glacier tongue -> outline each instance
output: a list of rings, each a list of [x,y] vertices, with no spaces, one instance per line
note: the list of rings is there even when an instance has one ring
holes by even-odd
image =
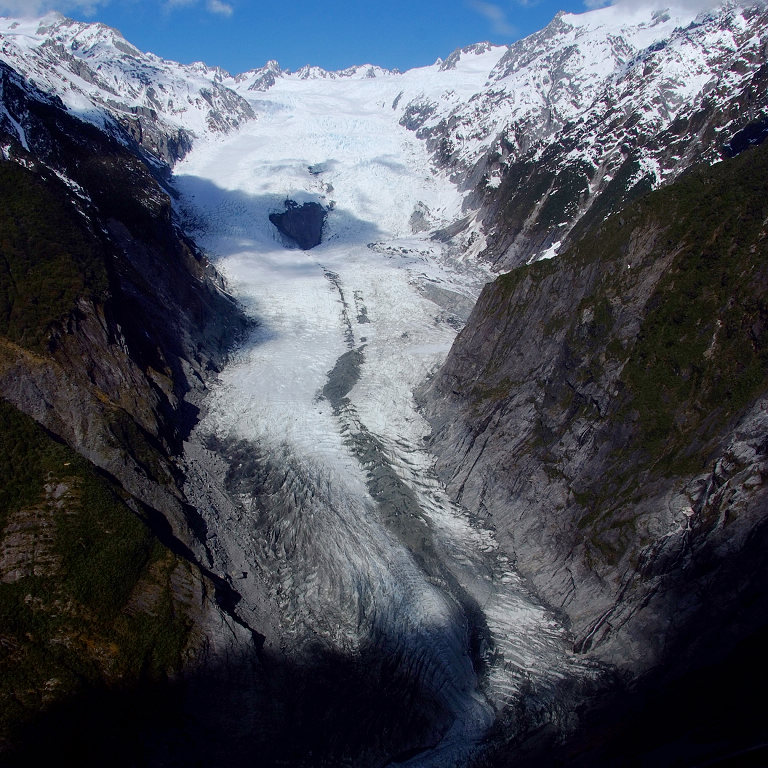
[[[305,658],[323,647],[352,656],[371,649],[400,675],[412,679],[439,711],[429,743],[438,745],[412,759],[409,764],[446,766],[464,760],[496,716],[527,684],[546,700],[566,670],[573,671],[562,628],[528,595],[489,532],[449,501],[434,477],[423,445],[429,429],[417,410],[412,392],[447,354],[462,318],[453,312],[470,305],[488,274],[454,259],[449,248],[411,230],[443,226],[461,216],[461,195],[449,180],[432,172],[425,145],[397,122],[385,81],[307,81],[283,78],[258,100],[259,119],[224,137],[198,144],[175,170],[181,213],[258,325],[221,375],[193,440],[212,448],[229,463],[221,482],[234,505],[225,516],[212,494],[201,510],[208,526],[211,558],[224,573],[259,573],[275,609],[265,649]],[[268,218],[286,200],[322,202],[329,210],[323,242],[309,252],[283,246]],[[236,586],[258,616],[258,589],[243,579]]]
[[[37,22],[0,19],[0,58],[80,118],[153,156],[156,170],[176,162],[177,213],[217,265],[254,321],[254,330],[229,363],[202,407],[203,417],[187,445],[184,470],[198,556],[242,598],[231,611],[264,637],[265,656],[311,672],[314,659],[346,661],[369,666],[365,694],[379,683],[404,710],[396,721],[421,720],[408,733],[395,742],[315,764],[379,765],[384,758],[421,766],[462,764],[497,716],[514,739],[516,717],[528,718],[519,731],[573,714],[572,690],[599,673],[570,655],[564,628],[528,591],[488,527],[446,496],[424,444],[429,432],[412,394],[443,360],[489,273],[472,258],[482,252],[499,266],[552,257],[568,244],[570,228],[586,213],[602,216],[599,195],[612,206],[640,189],[669,181],[696,160],[713,160],[746,130],[765,127],[760,74],[765,65],[765,19],[751,27],[757,9],[731,3],[694,19],[695,10],[684,2],[676,11],[621,4],[578,15],[560,14],[542,31],[507,48],[482,43],[459,50],[435,65],[399,74],[366,65],[334,74],[309,66],[292,75],[274,63],[236,77],[199,63],[187,67],[139,52],[111,29],[51,15]],[[292,247],[269,222],[287,203],[325,213],[321,243],[309,252]],[[6,98],[0,117],[11,143],[0,147],[5,159],[35,147],[19,106]],[[461,450],[478,447],[485,438],[469,436]],[[500,225],[512,211],[517,224]]]

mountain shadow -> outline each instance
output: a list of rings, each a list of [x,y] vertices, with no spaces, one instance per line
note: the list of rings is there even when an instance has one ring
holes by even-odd
[[[202,177],[182,174],[174,176],[172,181],[188,231],[195,236],[205,238],[216,238],[217,252],[212,256],[223,257],[248,250],[272,252],[276,243],[290,249],[313,249],[322,243],[364,246],[385,237],[385,233],[372,221],[360,218],[350,211],[321,196],[313,196],[299,188],[290,188],[281,193],[265,192],[255,193],[225,189]]]
[[[3,756],[6,768],[46,764],[75,765],[91,768],[108,765],[120,768],[175,766],[199,766],[203,768],[308,768],[338,766],[382,766],[406,752],[428,748],[440,712],[437,704],[375,651],[364,651],[355,658],[319,651],[305,666],[287,663],[282,657],[241,658],[175,679],[150,677],[129,687],[93,685],[74,697],[60,702],[27,723],[17,735],[14,749]]]

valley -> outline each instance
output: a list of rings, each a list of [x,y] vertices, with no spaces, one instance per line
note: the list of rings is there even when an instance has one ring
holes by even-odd
[[[437,747],[408,764],[449,766],[464,763],[497,715],[515,700],[524,681],[543,697],[554,696],[559,680],[579,667],[569,658],[566,632],[525,587],[488,527],[451,501],[439,485],[424,441],[430,432],[413,399],[414,388],[441,362],[488,272],[454,249],[412,230],[413,211],[426,210],[434,227],[460,216],[462,193],[441,173],[424,173],[431,164],[422,144],[399,124],[377,81],[363,80],[280,84],[259,100],[260,118],[232,136],[199,145],[174,169],[181,215],[256,324],[254,332],[220,375],[218,383],[202,405],[205,413],[192,440],[219,446],[234,476],[241,514],[222,531],[219,509],[203,509],[209,531],[217,531],[217,541],[238,540],[238,555],[223,549],[222,573],[259,569],[281,618],[274,637],[266,636],[265,651],[282,642],[288,653],[317,653],[317,645],[354,657],[363,647],[382,658],[401,659],[402,670],[440,704],[442,733]],[[322,244],[306,252],[283,240],[267,216],[286,199],[323,204],[329,208]]]
[[[236,76],[205,64],[182,65],[140,52],[111,28],[50,14],[38,20],[0,20],[0,391],[4,434],[0,521],[0,753],[17,766],[63,753],[85,765],[449,768],[695,764],[764,750],[765,726],[747,711],[751,681],[765,678],[758,648],[765,634],[768,446],[765,128],[768,123],[768,14],[761,3],[706,9],[608,6],[582,14],[559,13],[543,30],[509,46],[470,44],[427,66],[402,73],[367,64],[332,73],[310,65],[291,73],[274,62]]]

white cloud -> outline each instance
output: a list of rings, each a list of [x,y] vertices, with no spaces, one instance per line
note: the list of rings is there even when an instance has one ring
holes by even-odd
[[[234,9],[232,5],[222,0],[205,0],[205,8],[209,13],[229,17],[234,13]],[[200,5],[200,0],[165,0],[165,10],[170,12],[178,8],[196,6]]]
[[[494,33],[502,35],[511,36],[516,34],[516,29],[508,20],[505,10],[501,6],[481,0],[471,0],[469,4],[475,10],[491,22]]]
[[[37,17],[55,9],[65,14],[69,12],[76,11],[91,15],[95,14],[99,7],[107,4],[110,0],[0,0],[0,15],[14,17]]]
[[[228,17],[233,14],[233,7],[229,4],[220,0],[207,0],[207,8],[209,12]]]
[[[66,14],[72,12],[78,12],[93,16],[99,8],[109,4],[114,0],[0,0],[0,15],[14,17],[37,17],[54,10]],[[234,8],[232,4],[223,0],[177,0],[157,0],[158,4],[166,12],[172,12],[177,9],[201,6],[209,13],[227,17],[233,16]]]

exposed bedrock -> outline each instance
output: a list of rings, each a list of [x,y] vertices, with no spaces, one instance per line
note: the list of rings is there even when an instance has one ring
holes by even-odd
[[[286,209],[283,213],[273,213],[269,215],[270,222],[284,235],[291,239],[303,250],[308,250],[320,244],[322,237],[322,233],[327,214],[326,208],[315,202],[307,202],[300,205],[294,201],[289,199],[284,202]]]
[[[494,524],[500,541],[541,595],[570,619],[576,653],[610,662],[635,681],[650,673],[655,685],[715,662],[765,629],[767,571],[760,555],[766,537],[768,400],[766,389],[766,265],[756,254],[764,241],[766,149],[756,148],[736,159],[690,173],[684,180],[645,197],[612,218],[557,259],[518,268],[488,285],[443,367],[424,391],[426,412],[432,423],[438,470],[457,500]],[[726,733],[712,718],[711,729]]]

